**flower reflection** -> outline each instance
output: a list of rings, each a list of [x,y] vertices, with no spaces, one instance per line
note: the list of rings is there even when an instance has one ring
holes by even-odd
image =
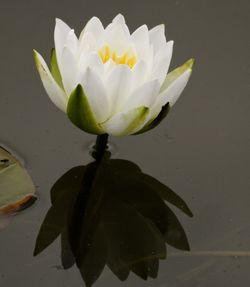
[[[166,202],[170,203],[191,217],[192,213],[184,201],[170,189],[154,178],[142,172],[139,167],[130,161],[118,159],[110,159],[107,151],[103,157],[85,166],[74,167],[61,177],[51,189],[51,201],[52,205],[48,212],[42,225],[37,240],[34,255],[38,254],[51,244],[59,235],[61,239],[61,256],[62,264],[65,269],[69,268],[76,264],[87,287],[92,285],[98,279],[106,264],[120,280],[126,280],[131,271],[144,279],[157,277],[160,259],[165,259],[167,244],[182,250],[189,250],[189,244],[184,229],[171,209],[167,206]]]

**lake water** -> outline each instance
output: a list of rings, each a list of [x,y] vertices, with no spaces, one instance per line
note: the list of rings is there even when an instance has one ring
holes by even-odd
[[[144,233],[143,224],[136,221],[131,212],[122,208],[113,198],[115,191],[112,180],[123,199],[131,205],[144,203],[150,211],[150,216],[159,215],[159,208],[150,197],[142,194],[145,174],[167,186],[186,203],[193,213],[193,217],[188,216],[168,201],[167,205],[180,222],[177,229],[172,219],[166,222],[160,216],[154,221],[176,234],[167,240],[167,260],[160,260],[158,276],[153,279],[143,280],[145,273],[156,277],[157,261],[145,261],[149,265],[140,264],[127,278],[125,264],[120,280],[106,266],[94,286],[152,286],[156,287],[175,286],[195,287],[226,286],[249,286],[250,242],[250,132],[250,88],[249,33],[250,21],[249,14],[250,4],[248,0],[231,1],[185,0],[173,1],[95,1],[24,0],[20,1],[3,1],[0,13],[1,35],[1,50],[0,143],[9,148],[24,163],[36,186],[38,198],[34,205],[11,218],[7,227],[0,231],[0,286],[74,287],[85,286],[79,269],[73,264],[71,254],[66,253],[64,264],[71,268],[64,270],[61,260],[61,242],[58,238],[37,256],[33,256],[37,236],[46,215],[51,206],[51,188],[57,180],[74,167],[87,166],[93,160],[89,153],[89,147],[95,142],[95,137],[82,132],[71,124],[66,115],[57,110],[45,93],[33,63],[32,48],[38,49],[48,60],[53,43],[54,18],[59,16],[79,32],[88,19],[96,14],[106,25],[119,11],[125,15],[131,30],[144,23],[151,27],[161,23],[166,23],[167,38],[176,40],[171,68],[181,65],[187,58],[196,57],[196,63],[192,77],[179,101],[159,127],[143,135],[120,138],[110,137],[112,158],[103,164],[105,171],[110,170],[110,179],[101,173],[101,185],[105,177],[110,194],[92,194],[89,211],[97,209],[97,213],[80,213],[88,208],[80,201],[78,205],[79,217],[74,212],[73,223],[65,221],[71,232],[71,244],[78,246],[82,235],[87,245],[96,246],[85,263],[86,271],[91,266],[90,279],[95,276],[102,256],[103,230],[94,229],[101,218],[95,216],[102,210],[102,221],[117,223],[111,247],[126,241],[130,263],[132,259],[144,261],[140,250],[145,246],[154,253],[153,259],[164,257],[161,252],[157,253],[150,236],[157,233],[152,226],[152,233]],[[63,217],[71,203],[80,198],[77,187],[74,199],[71,193],[59,202],[55,214]],[[65,182],[72,188],[70,181],[85,171],[83,167],[77,170]],[[130,196],[122,191],[126,185],[137,193]],[[99,205],[99,197],[111,199],[104,201],[106,205]],[[88,233],[96,235],[89,239],[84,237]],[[190,246],[190,251],[179,250],[188,248],[186,238]],[[136,174],[135,165],[142,170]],[[120,175],[124,181],[116,182]],[[82,253],[77,248],[75,254]],[[86,224],[81,225],[80,218]]]

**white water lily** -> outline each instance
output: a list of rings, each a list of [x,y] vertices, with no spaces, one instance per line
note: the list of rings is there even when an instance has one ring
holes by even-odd
[[[123,16],[119,14],[105,29],[100,20],[94,17],[88,22],[78,39],[73,30],[61,20],[57,19],[54,33],[55,47],[52,53],[51,66],[50,71],[42,56],[34,50],[35,61],[45,89],[51,100],[58,108],[67,113],[71,121],[84,131],[94,134],[106,134],[120,136],[144,132],[156,126],[164,117],[177,100],[184,89],[191,74],[194,60],[190,60],[167,75],[172,55],[173,41],[166,41],[164,24],[157,26],[150,30],[145,24],[131,34],[126,24]]]

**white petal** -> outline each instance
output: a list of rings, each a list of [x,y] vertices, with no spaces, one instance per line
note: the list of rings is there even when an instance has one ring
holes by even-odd
[[[143,107],[138,107],[140,108],[133,109],[126,112],[122,112],[118,113],[115,115],[110,119],[104,123],[101,124],[102,128],[106,131],[105,132],[111,135],[118,136],[124,136],[133,133],[134,130],[139,126],[146,123],[145,122],[147,117],[148,111],[149,110]]]
[[[61,59],[60,70],[64,87],[67,94],[70,95],[71,93],[75,88],[77,84],[78,72],[76,60],[74,56],[70,50],[68,49],[70,48],[65,47],[63,50],[61,57]]]
[[[71,28],[65,23],[61,20],[60,19],[56,19],[56,23],[55,27],[54,36],[55,46],[57,54],[61,54],[64,47],[66,43],[68,35],[71,30]]]
[[[76,54],[78,50],[78,39],[75,34],[74,30],[72,29],[68,34],[66,41],[65,46],[68,47],[73,54]]]
[[[135,66],[134,66],[132,70],[133,72],[133,76],[134,88],[138,88],[139,87],[146,81],[148,73],[148,66],[146,62],[147,61],[140,60],[142,61],[137,62]]]
[[[150,107],[153,105],[159,92],[160,88],[160,84],[158,80],[154,80],[144,84],[136,90],[133,93],[124,104],[123,109],[125,111],[141,106]]]
[[[107,78],[105,82],[105,86],[108,94],[109,100],[112,106],[111,109],[111,114],[113,114],[117,112],[122,108],[124,103],[126,100],[130,95],[132,87],[132,72],[130,68],[126,65],[116,65],[112,70],[110,74]]]
[[[154,79],[158,79],[160,82],[162,84],[167,74],[170,64],[172,56],[173,46],[173,41],[169,41],[165,46],[165,49],[160,51],[156,54],[154,59],[153,64],[152,78]]]
[[[117,67],[117,64],[111,59],[109,59],[104,65],[105,73],[106,75],[110,75],[111,71],[116,67]]]
[[[105,88],[101,79],[98,75],[93,69],[89,68],[88,67],[86,71],[84,74],[82,80],[81,78],[81,83],[88,99],[93,112],[98,123],[103,122],[107,119],[109,115],[110,107],[109,101],[107,96]]]
[[[103,35],[104,31],[103,25],[102,24],[99,18],[95,17],[94,17],[90,19],[86,25],[80,36],[80,39],[82,39],[83,35],[86,33],[91,33],[95,38],[99,38]]]
[[[146,25],[142,25],[144,26],[139,27],[131,36],[132,41],[135,45],[137,51],[138,59],[139,60],[147,60],[149,52],[149,33],[148,29]]]
[[[86,32],[81,39],[79,43],[79,56],[95,51],[98,49],[97,45],[97,41],[93,35],[92,33]]]
[[[128,26],[126,24],[124,16],[120,14],[119,14],[113,19],[112,23],[120,25],[127,36],[130,36],[130,34]]]
[[[47,65],[42,57],[38,52],[34,51],[34,55],[37,68],[41,78],[42,82],[47,93],[50,98],[55,105],[64,112],[66,112],[67,102],[66,96],[65,92],[61,89],[54,79],[49,70],[47,66]]]
[[[118,14],[113,20],[112,22],[115,23],[121,24],[125,24],[125,19],[123,15],[122,14]]]
[[[154,48],[154,53],[156,54],[157,52],[163,50],[167,42],[166,40],[165,33],[165,25],[161,24],[163,25],[159,25],[150,30],[149,33],[150,42],[153,46]]]
[[[116,24],[112,23],[105,29],[105,36],[104,40],[112,49],[113,50],[119,55],[123,55],[128,49],[130,45],[130,40],[128,36],[121,25],[120,24]]]
[[[181,94],[186,86],[191,74],[192,71],[193,70],[189,69],[182,74],[165,90],[159,95],[157,101],[151,111],[154,116],[158,114],[161,110],[162,106],[166,105],[169,101],[170,106],[172,107],[178,99]]]
[[[79,66],[81,71],[83,71],[84,73],[88,66],[89,67],[93,70],[101,77],[103,77],[104,73],[104,66],[102,61],[98,53],[94,52],[91,53],[82,55],[79,61]],[[80,71],[80,77],[82,76]]]

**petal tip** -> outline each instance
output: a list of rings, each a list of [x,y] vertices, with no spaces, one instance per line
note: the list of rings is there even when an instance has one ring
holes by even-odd
[[[124,24],[125,22],[125,17],[120,13],[116,15],[112,22],[115,23],[115,22],[122,23]]]
[[[39,53],[34,49],[33,50],[33,56],[37,67],[38,69],[40,65],[41,67],[41,63],[40,58],[41,57]]]
[[[57,17],[56,16],[55,21],[56,25],[58,23],[64,23],[64,21]]]
[[[191,70],[192,72],[195,62],[195,58],[192,58],[190,59],[184,64],[186,68]]]
[[[34,49],[32,49],[33,55],[35,59],[38,52]]]
[[[55,18],[55,26],[59,25],[63,23],[65,23],[59,18]]]
[[[166,26],[165,23],[161,23],[163,24],[159,24],[159,28],[163,29],[164,33],[165,31]]]

